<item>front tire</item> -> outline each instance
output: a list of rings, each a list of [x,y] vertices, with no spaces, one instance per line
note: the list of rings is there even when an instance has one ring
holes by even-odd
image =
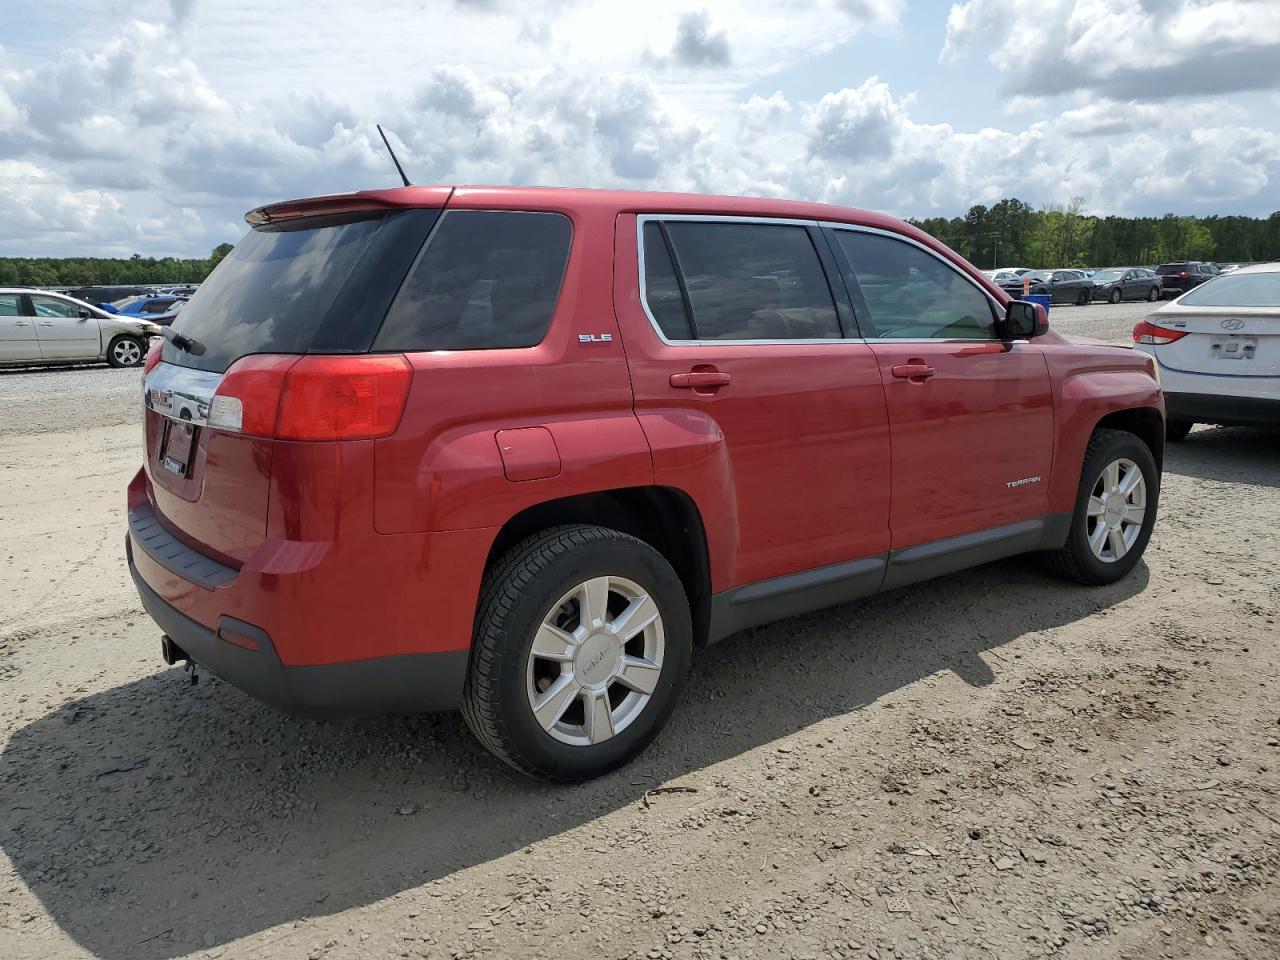
[[[1119,430],[1097,429],[1093,434],[1086,449],[1077,499],[1066,544],[1060,549],[1045,554],[1046,564],[1059,576],[1089,585],[1110,584],[1123,578],[1136,566],[1149,540],[1157,511],[1160,475],[1151,451],[1136,435]]]
[[[110,366],[119,368],[138,366],[143,362],[146,351],[141,341],[133,337],[122,335],[115,338],[110,342],[107,352],[107,361]]]
[[[1193,421],[1171,419],[1166,421],[1166,427],[1165,436],[1167,442],[1180,442],[1185,439],[1194,425]]]
[[[1117,304],[1121,302],[1122,298],[1122,292],[1118,289],[1113,289],[1109,296],[1109,302],[1113,304]]]
[[[600,776],[630,761],[650,743],[669,719],[686,681],[692,646],[692,629],[688,598],[680,579],[665,558],[646,543],[615,530],[589,525],[569,525],[552,528],[516,544],[486,575],[482,588],[461,712],[468,725],[487,750],[526,775],[546,781],[575,782]]]

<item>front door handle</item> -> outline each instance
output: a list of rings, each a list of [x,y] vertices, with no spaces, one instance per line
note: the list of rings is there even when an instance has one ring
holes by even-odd
[[[42,321],[38,324],[41,326],[51,327],[55,325],[53,321]]]
[[[907,379],[917,382],[921,382],[935,375],[935,369],[921,360],[913,358],[907,363],[893,366],[891,370],[892,374],[895,378]]]
[[[731,376],[726,372],[715,370],[698,370],[686,373],[672,374],[669,379],[671,387],[699,390],[713,390],[728,385],[731,381]]]

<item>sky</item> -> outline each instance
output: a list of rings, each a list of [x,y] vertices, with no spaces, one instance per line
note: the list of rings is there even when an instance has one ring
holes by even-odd
[[[0,0],[10,11],[0,38],[0,256],[200,256],[243,235],[245,211],[274,200],[394,185],[399,182],[373,125],[382,122],[414,183],[570,185],[775,196],[826,201],[912,217],[962,215],[972,205],[1014,196],[1040,207],[1081,200],[1087,213],[1267,215],[1280,208],[1280,0],[753,0],[602,2],[587,0],[216,0]]]

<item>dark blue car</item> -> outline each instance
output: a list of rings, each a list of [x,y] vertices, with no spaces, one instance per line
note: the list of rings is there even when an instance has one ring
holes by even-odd
[[[102,308],[114,313],[124,316],[143,318],[166,326],[188,298],[167,295],[165,296],[135,296],[116,301],[110,304],[101,304]]]

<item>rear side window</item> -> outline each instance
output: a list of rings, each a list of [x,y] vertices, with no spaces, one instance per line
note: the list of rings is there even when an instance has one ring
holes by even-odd
[[[692,338],[702,340],[767,340],[836,339],[842,337],[831,292],[808,231],[804,227],[776,224],[674,221],[664,224],[687,295]]]
[[[552,213],[489,211],[446,211],[397,296],[373,344],[376,351],[456,350],[531,347],[541,342],[549,327],[563,280],[570,249],[572,227],[568,217]]]
[[[865,336],[902,339],[996,339],[993,308],[987,296],[959,272],[931,254],[907,242],[876,234],[838,230],[835,234],[856,279],[870,315],[868,319],[859,315],[859,324]]]
[[[1280,272],[1261,272],[1245,274],[1226,274],[1198,286],[1182,296],[1179,304],[1194,306],[1253,307],[1280,307]]]
[[[22,315],[19,308],[19,295],[15,294],[2,294],[0,297],[0,317],[14,317]]]

